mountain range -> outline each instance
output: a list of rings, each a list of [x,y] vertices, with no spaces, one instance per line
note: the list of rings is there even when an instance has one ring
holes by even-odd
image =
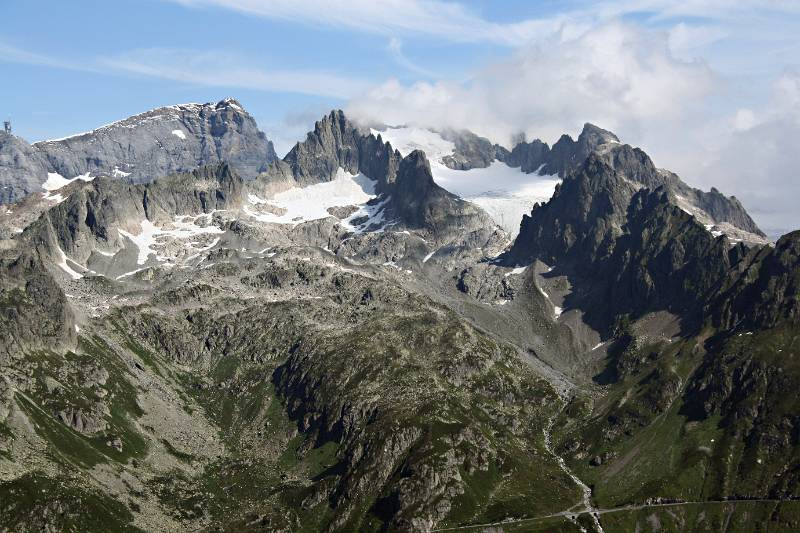
[[[437,530],[535,531],[792,531],[800,528],[800,412],[793,392],[800,384],[797,341],[800,324],[800,230],[771,243],[735,197],[695,189],[608,131],[587,123],[576,140],[564,134],[552,147],[538,139],[506,148],[470,132],[355,123],[339,110],[327,114],[282,159],[238,101],[163,107],[66,139],[34,143],[0,132],[0,524],[10,530],[432,531]]]

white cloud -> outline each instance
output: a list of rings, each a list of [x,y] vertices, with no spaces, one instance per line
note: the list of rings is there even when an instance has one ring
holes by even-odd
[[[734,131],[745,131],[752,128],[758,124],[758,120],[753,110],[744,108],[736,111],[731,123]]]
[[[465,84],[442,81],[434,83],[421,82],[406,86],[392,79],[350,103],[349,111],[359,119],[394,124],[409,123],[433,127],[465,128],[504,142],[520,131],[554,141],[562,132],[575,132],[587,121],[624,133],[643,130],[645,124],[680,121],[709,93],[714,84],[714,77],[704,63],[677,60],[669,52],[666,32],[651,32],[627,25],[612,23],[591,30],[576,38],[566,40],[560,34],[539,45],[519,49],[507,60],[490,66],[478,72]]]
[[[697,25],[689,25],[683,22],[680,22],[669,30],[669,45],[671,53],[676,57],[684,59],[692,59],[698,56],[703,48],[711,44],[721,40],[729,36],[729,32],[725,29],[719,26]]]
[[[238,56],[226,52],[152,48],[136,50],[118,56],[103,58],[100,63],[116,71],[208,86],[231,87],[271,91],[281,91],[341,98],[347,98],[364,90],[367,84],[364,80],[327,71],[266,69],[251,65]]]
[[[403,43],[398,37],[391,37],[388,44],[388,49],[395,62],[407,70],[427,78],[437,78],[437,74],[420,66],[408,59],[403,50]]]
[[[734,128],[716,127],[711,136],[694,151],[695,157],[686,161],[687,171],[706,187],[714,185],[735,192],[763,229],[774,236],[800,227],[800,212],[797,207],[797,200],[800,196],[800,183],[797,159],[797,141],[800,137],[800,73],[786,71],[774,82],[771,99],[758,111],[746,109],[738,110],[731,121]]]

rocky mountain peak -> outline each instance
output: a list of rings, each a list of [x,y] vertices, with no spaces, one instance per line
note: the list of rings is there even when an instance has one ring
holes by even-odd
[[[230,107],[243,113],[248,114],[245,110],[241,103],[236,99],[232,97],[228,97],[220,101],[216,104],[215,109],[219,109],[223,107]]]
[[[0,131],[0,204],[9,204],[38,189],[45,178],[46,160],[38,150],[19,137]]]
[[[523,217],[520,232],[507,256],[512,263],[526,263],[538,258],[550,265],[570,257],[577,269],[590,264],[608,253],[608,243],[621,233],[629,203],[636,190],[635,186],[626,180],[599,154],[590,153],[579,168],[563,181],[554,194],[552,199],[543,205],[534,207],[531,214]]]
[[[599,146],[609,143],[619,143],[620,141],[618,137],[613,133],[588,122],[584,124],[584,126],[578,138],[578,143],[582,143],[590,149],[595,149]]]
[[[50,172],[69,179],[79,175],[104,175],[134,183],[146,182],[174,173],[190,171],[205,165],[226,161],[245,179],[253,179],[277,159],[272,143],[258,128],[256,122],[237,100],[228,98],[215,103],[170,105],[147,111],[87,132],[60,139],[39,142],[31,145],[18,138],[8,139],[0,138],[0,153],[7,152],[9,157],[0,157],[0,202],[11,202],[40,189]]]
[[[304,141],[296,143],[283,160],[290,168],[295,180],[303,185],[332,180],[340,167],[351,174],[358,174],[362,162],[361,147],[367,135],[347,119],[342,110],[333,110],[315,123],[314,130],[308,133]]]
[[[277,178],[289,174],[297,185],[306,186],[334,179],[341,169],[350,174],[361,174],[375,181],[375,192],[381,196],[386,217],[391,217],[396,227],[408,227],[427,233],[433,241],[448,242],[465,234],[481,234],[474,238],[482,244],[495,237],[495,228],[490,218],[482,210],[447,191],[435,183],[427,156],[422,150],[414,150],[405,157],[388,142],[350,121],[341,110],[334,110],[315,123],[314,131],[309,133],[304,141],[297,143],[282,161],[271,168],[269,172]]]

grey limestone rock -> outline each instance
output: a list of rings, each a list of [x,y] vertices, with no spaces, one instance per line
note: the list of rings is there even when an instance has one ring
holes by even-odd
[[[206,165],[227,162],[245,179],[253,179],[277,159],[273,145],[257,127],[255,121],[235,99],[226,99],[216,103],[175,105],[158,108],[99,128],[89,132],[57,140],[43,141],[30,145],[21,139],[2,133],[0,144],[0,203],[10,203],[38,190],[51,171],[69,179],[83,174],[104,175],[132,183],[144,183],[173,173],[187,172]]]
[[[45,164],[41,153],[22,139],[4,132],[0,132],[0,204],[9,204],[40,188],[41,183],[46,179]]]

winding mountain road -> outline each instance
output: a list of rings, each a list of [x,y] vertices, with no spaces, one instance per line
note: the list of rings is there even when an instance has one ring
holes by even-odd
[[[594,519],[599,524],[599,515],[618,512],[634,511],[649,508],[672,507],[680,506],[748,503],[779,503],[797,501],[792,499],[729,499],[725,500],[692,501],[667,503],[635,504],[612,508],[596,508],[577,511],[569,510],[542,516],[519,519],[507,519],[502,521],[437,529],[433,532],[454,531],[467,531],[473,529],[516,524],[529,523],[553,518],[564,517],[574,521],[578,516],[589,513]]]

